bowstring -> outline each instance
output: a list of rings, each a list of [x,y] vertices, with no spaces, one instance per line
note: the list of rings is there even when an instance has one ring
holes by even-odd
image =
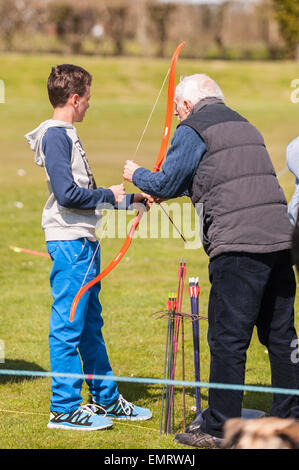
[[[143,130],[140,138],[135,151],[133,155],[132,159],[133,161],[136,156],[143,139],[150,121],[151,119],[160,97],[163,89],[168,77],[170,70],[170,68],[169,68],[166,74],[163,82],[156,99],[154,104],[152,108],[147,121]]]
[[[150,121],[161,95],[163,89],[168,78],[170,71],[170,67],[169,67],[162,84],[150,113],[147,121],[143,130],[135,151],[133,155],[132,160],[134,160],[136,156],[143,139]],[[186,239],[170,217],[168,213],[164,207],[159,201],[158,203],[159,207],[163,210],[165,214],[184,242],[185,243],[187,243]]]
[[[133,161],[136,156],[145,134],[151,119],[157,105],[168,77],[169,76],[170,68],[168,68],[168,70],[166,74],[162,84],[155,101],[148,118],[139,140],[132,158],[133,159]],[[98,239],[98,243],[93,255],[87,271],[82,282],[80,289],[82,288],[85,282],[93,262],[95,258],[97,252],[100,246],[100,244],[105,233],[108,221],[109,216],[108,216],[105,223],[100,239]]]

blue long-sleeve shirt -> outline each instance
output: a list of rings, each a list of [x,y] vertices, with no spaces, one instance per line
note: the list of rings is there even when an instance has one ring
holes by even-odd
[[[138,168],[133,175],[133,183],[144,192],[163,199],[175,198],[184,195],[189,195],[188,188],[195,175],[199,164],[206,150],[205,144],[197,132],[188,126],[180,125],[175,132],[164,163],[160,172],[155,173],[143,168]]]
[[[115,206],[115,198],[113,192],[108,188],[89,189],[78,186],[74,180],[71,167],[72,143],[66,132],[65,128],[53,127],[48,129],[42,140],[42,149],[45,156],[45,166],[50,179],[52,189],[56,199],[61,206],[78,209],[85,209],[87,210],[94,209],[100,204],[104,202],[111,204],[117,209],[126,209],[132,204],[133,200],[134,194],[127,194],[122,203]]]

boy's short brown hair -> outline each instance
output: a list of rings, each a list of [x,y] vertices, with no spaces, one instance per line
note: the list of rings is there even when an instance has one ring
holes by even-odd
[[[86,87],[91,85],[92,77],[86,70],[79,66],[68,64],[63,64],[52,67],[47,84],[49,99],[54,108],[64,106],[69,98],[72,94],[78,94],[80,97],[84,95],[86,91]]]

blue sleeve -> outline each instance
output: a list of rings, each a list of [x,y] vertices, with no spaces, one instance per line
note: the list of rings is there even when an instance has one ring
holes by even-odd
[[[42,140],[42,149],[45,156],[45,166],[50,179],[53,192],[59,204],[64,207],[89,210],[94,209],[101,203],[106,203],[115,204],[115,198],[113,192],[109,189],[105,189],[100,187],[96,189],[90,189],[79,187],[74,181],[71,167],[72,145],[72,140],[68,137],[64,128],[54,127],[48,129]]]
[[[189,195],[188,189],[198,168],[200,161],[206,150],[205,143],[197,133],[191,127],[182,125],[175,132],[164,163],[160,172],[155,173],[143,168],[138,168],[134,173],[132,182],[144,192],[160,198],[175,198],[184,195]]]

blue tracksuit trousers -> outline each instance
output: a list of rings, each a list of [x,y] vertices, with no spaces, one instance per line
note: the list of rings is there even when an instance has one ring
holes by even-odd
[[[74,298],[81,286],[85,275],[89,267],[97,246],[97,242],[91,242],[85,238],[68,241],[53,241],[47,242],[47,249],[53,261],[53,265],[50,277],[50,282],[53,300],[50,322],[49,340],[51,371],[63,373],[82,374],[113,375],[102,333],[103,320],[101,314],[102,309],[99,301],[100,283],[94,286],[84,294],[78,305],[73,323],[69,319],[71,306]],[[51,410],[66,413],[72,412],[80,406],[82,400],[81,391],[83,380],[76,378],[52,377]],[[90,391],[97,403],[108,404],[116,400],[119,395],[116,383],[112,380],[86,380]],[[100,247],[97,251],[85,281],[86,284],[100,272]]]

